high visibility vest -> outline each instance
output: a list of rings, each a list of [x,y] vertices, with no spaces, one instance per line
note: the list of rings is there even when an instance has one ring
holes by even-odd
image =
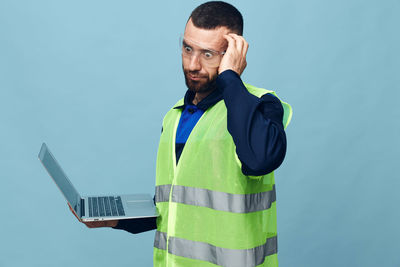
[[[252,177],[244,175],[241,170],[241,163],[237,156],[234,142],[227,129],[227,111],[224,101],[221,100],[205,112],[194,127],[187,140],[177,165],[175,153],[175,136],[182,109],[171,109],[164,117],[157,158],[156,177],[156,205],[160,215],[157,219],[157,228],[154,245],[154,266],[183,267],[227,266],[231,267],[278,266],[277,252],[276,205],[275,185],[273,172],[263,176]],[[290,121],[292,112],[289,104],[281,102],[284,108],[283,124],[285,128]],[[245,84],[248,91],[258,97],[273,92]],[[183,105],[182,98],[175,106]]]

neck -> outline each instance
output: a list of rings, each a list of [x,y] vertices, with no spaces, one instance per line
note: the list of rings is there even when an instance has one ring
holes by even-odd
[[[196,92],[196,93],[192,101],[193,104],[196,105],[199,103],[206,97],[214,91],[215,90],[209,90],[211,91],[201,92]]]

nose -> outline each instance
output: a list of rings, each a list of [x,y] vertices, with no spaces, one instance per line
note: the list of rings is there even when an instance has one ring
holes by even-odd
[[[188,68],[191,71],[197,71],[201,70],[202,67],[200,61],[199,55],[195,54],[190,57],[190,60]]]

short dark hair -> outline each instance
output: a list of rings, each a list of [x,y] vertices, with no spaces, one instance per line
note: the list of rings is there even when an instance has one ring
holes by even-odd
[[[202,4],[193,10],[189,18],[191,18],[194,25],[199,28],[206,29],[213,29],[224,26],[231,30],[235,33],[239,35],[243,35],[243,18],[240,12],[232,5],[222,1],[210,1]]]

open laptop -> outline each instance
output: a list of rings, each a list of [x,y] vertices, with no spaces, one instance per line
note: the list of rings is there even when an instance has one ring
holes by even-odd
[[[74,210],[76,214],[81,220],[86,222],[93,221],[110,220],[131,219],[138,218],[157,217],[158,214],[152,198],[150,194],[113,195],[101,196],[81,196],[72,184],[50,151],[45,143],[43,143],[38,156],[43,165],[58,187],[70,205]]]

